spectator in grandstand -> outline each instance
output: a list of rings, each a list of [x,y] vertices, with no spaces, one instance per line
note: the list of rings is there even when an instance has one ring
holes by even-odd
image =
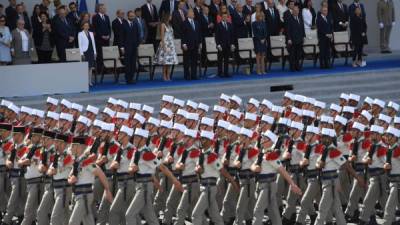
[[[37,21],[41,23],[36,24],[33,28],[33,32],[32,36],[34,41],[38,57],[38,62],[41,63],[50,63],[51,61],[52,54],[54,45],[54,42],[52,34],[52,29],[47,13],[41,11],[39,21]]]
[[[18,20],[17,23],[17,27],[16,29],[12,31],[12,36],[11,51],[13,58],[13,65],[30,64],[31,62],[31,52],[33,49],[33,42],[31,37],[28,31],[24,28],[25,24],[25,20]]]
[[[11,62],[11,58],[10,49],[12,38],[9,28],[5,25],[6,23],[6,19],[5,15],[0,15],[0,65],[5,65]]]

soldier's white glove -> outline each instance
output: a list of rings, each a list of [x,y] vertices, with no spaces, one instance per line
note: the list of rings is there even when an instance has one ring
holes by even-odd
[[[384,24],[383,23],[379,23],[380,30],[381,29],[385,28],[384,27]]]
[[[222,49],[221,45],[218,45],[217,48],[219,51],[222,51]]]
[[[393,21],[392,24],[392,26],[395,26],[395,21]]]
[[[231,51],[235,51],[235,46],[233,45],[231,45]]]

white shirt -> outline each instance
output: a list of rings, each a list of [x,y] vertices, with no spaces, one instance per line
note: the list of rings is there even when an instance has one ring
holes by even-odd
[[[29,38],[26,33],[25,30],[23,30],[17,29],[21,36],[22,44],[22,51],[24,52],[28,52],[29,50]]]
[[[288,10],[287,6],[284,4],[283,5],[279,3],[276,5],[277,10],[279,11],[280,19],[283,23],[283,20],[284,12]]]
[[[135,154],[134,151],[133,145],[129,143],[126,147],[121,147],[123,148],[122,151],[121,159],[119,163],[119,167],[117,171],[119,173],[127,173],[129,169],[129,165],[131,160],[132,159],[134,154]]]
[[[216,154],[212,152],[211,153],[211,148],[204,153],[204,162],[202,166],[203,166],[203,173],[201,174],[201,178],[205,179],[206,178],[219,178],[220,176],[220,171],[223,166],[220,160]]]
[[[53,177],[54,180],[58,180],[67,179],[70,173],[73,168],[73,159],[71,159],[71,161],[66,164],[64,164],[64,160],[68,157],[72,157],[67,150],[66,152],[65,150],[64,155],[61,155],[58,159],[58,163],[57,172]]]
[[[201,150],[197,149],[193,148],[191,148],[185,151],[187,151],[187,156],[184,163],[185,167],[183,171],[182,170],[182,175],[184,176],[188,176],[196,174],[195,173],[195,168],[197,164],[198,160],[198,154],[192,154]],[[194,157],[194,155],[197,155],[197,157]],[[182,159],[182,156],[181,157]],[[180,163],[180,160],[179,161]]]
[[[304,23],[304,27],[306,30],[310,30],[312,25],[312,16],[311,11],[307,8],[303,8],[302,13],[302,15]]]
[[[89,40],[87,34],[84,32],[86,31],[82,31],[78,33],[78,42],[81,56],[82,55],[84,55],[84,51],[85,53],[88,49],[89,45]],[[96,46],[93,33],[89,31],[89,34],[91,41],[94,53],[95,56],[97,54],[96,50]]]

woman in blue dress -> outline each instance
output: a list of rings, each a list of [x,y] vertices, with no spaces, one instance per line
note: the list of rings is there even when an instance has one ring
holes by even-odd
[[[256,21],[252,23],[253,36],[254,48],[256,55],[256,60],[257,74],[259,75],[266,74],[265,57],[267,49],[267,35],[266,24],[264,19],[264,15],[261,11],[260,13],[256,13]]]
[[[10,49],[12,38],[12,36],[8,27],[6,25],[5,27],[6,21],[6,17],[3,15],[1,15],[0,18],[0,65],[5,65],[11,62],[11,54]]]

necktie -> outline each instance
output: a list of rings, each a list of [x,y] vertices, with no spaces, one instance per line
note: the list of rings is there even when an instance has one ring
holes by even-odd
[[[105,18],[104,20],[104,16],[105,15],[101,14],[101,18],[104,22]]]
[[[270,10],[272,18],[274,18],[274,10],[271,8]]]
[[[170,1],[170,12],[172,13],[174,10],[174,0]]]
[[[185,18],[182,10],[179,10],[182,20],[183,22],[185,19]]]
[[[299,23],[299,20],[297,16],[295,17],[297,22]]]
[[[66,18],[62,19],[64,20],[64,22],[68,27],[68,22],[67,22]]]
[[[152,18],[154,18],[154,16],[153,9],[151,4],[148,4],[149,10]]]
[[[195,25],[193,21],[194,20],[190,20],[191,25],[194,31],[195,31]]]
[[[226,22],[223,22],[224,27],[227,31],[228,29]]]

